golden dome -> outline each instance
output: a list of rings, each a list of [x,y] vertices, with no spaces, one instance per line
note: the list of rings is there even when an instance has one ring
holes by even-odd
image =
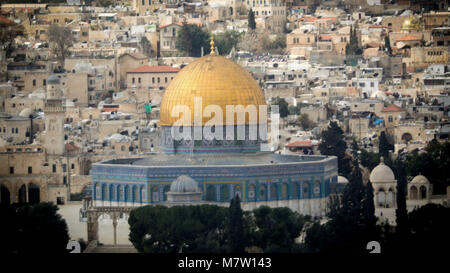
[[[416,31],[420,30],[420,23],[418,19],[413,16],[410,16],[408,19],[404,20],[403,24],[402,25],[402,30],[411,31]]]
[[[224,124],[226,121],[226,105],[241,105],[245,107],[249,105],[255,105],[258,111],[259,105],[266,105],[264,95],[259,86],[250,73],[240,66],[232,61],[222,56],[214,55],[207,55],[191,63],[185,67],[176,75],[167,88],[161,102],[160,113],[160,125],[165,126],[171,126],[181,117],[171,117],[172,110],[177,105],[185,105],[190,109],[191,115],[190,125],[194,123],[194,97],[202,97],[202,113],[207,105],[217,105],[222,108]],[[202,126],[212,118],[202,117]],[[248,118],[246,118],[246,124],[248,124]]]

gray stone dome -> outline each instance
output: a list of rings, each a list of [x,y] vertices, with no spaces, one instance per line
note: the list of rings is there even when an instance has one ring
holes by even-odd
[[[396,182],[395,177],[393,172],[390,167],[384,164],[384,160],[382,156],[380,159],[380,164],[373,169],[370,175],[369,179],[371,183],[382,182]]]
[[[181,175],[175,180],[171,183],[170,190],[171,193],[196,193],[201,192],[197,182],[193,179],[190,177],[185,175]]]
[[[409,183],[416,184],[430,184],[429,180],[424,176],[422,175],[418,175],[413,178],[413,180]]]
[[[349,183],[348,179],[343,176],[338,176],[337,183],[340,183],[345,184]]]
[[[47,83],[50,84],[60,84],[60,79],[57,75],[53,74],[54,75],[50,75],[47,80]]]

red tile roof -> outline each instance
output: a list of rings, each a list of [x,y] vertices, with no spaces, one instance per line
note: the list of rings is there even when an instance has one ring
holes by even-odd
[[[175,73],[179,71],[180,71],[180,69],[169,66],[149,66],[146,65],[133,69],[127,72],[128,73],[169,73],[171,72]]]
[[[421,40],[421,39],[415,36],[409,35],[405,35],[407,36],[404,36],[400,38],[399,38],[395,41],[416,41]]]
[[[320,39],[323,41],[327,41],[332,40],[332,35],[328,35],[322,34],[321,36],[320,34]]]
[[[0,16],[0,23],[5,24],[12,24],[15,23],[11,20],[3,16]]]
[[[292,143],[286,144],[285,146],[289,148],[292,147],[302,148],[305,147],[311,147],[312,145],[312,141],[310,140],[299,140],[301,141],[296,141]]]
[[[394,104],[390,105],[386,107],[381,111],[383,112],[397,112],[406,111],[405,109],[398,106]]]

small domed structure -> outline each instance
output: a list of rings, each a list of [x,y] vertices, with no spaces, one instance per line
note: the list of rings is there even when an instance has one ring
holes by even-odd
[[[395,208],[396,204],[395,202],[396,190],[396,186],[397,182],[395,178],[394,174],[390,167],[384,164],[384,159],[382,156],[380,159],[380,164],[373,169],[370,175],[369,179],[372,184],[374,191],[374,202],[377,208]]]
[[[190,177],[186,175],[181,175],[175,180],[171,183],[170,189],[167,193],[167,198],[168,202],[180,202],[185,203],[200,202],[201,200],[202,192],[198,186],[198,184],[195,180]]]
[[[425,176],[418,174],[420,175],[415,176],[412,180],[408,185],[408,199],[409,201],[414,200],[428,200],[430,196],[430,190],[431,186],[429,181]]]
[[[182,175],[172,182],[170,188],[170,192],[175,193],[187,193],[200,192],[200,190],[196,181],[190,177],[185,175]]]
[[[19,115],[20,117],[29,118],[32,113],[32,110],[30,108],[26,108],[22,110]]]
[[[58,78],[58,75],[54,74],[52,75],[50,75],[47,80],[47,83],[50,84],[60,84],[61,81],[59,76]]]
[[[370,179],[371,183],[384,182],[389,182],[396,181],[395,178],[394,174],[390,167],[384,164],[384,159],[382,156],[380,159],[380,164],[373,169],[370,175]]]
[[[418,19],[413,16],[411,16],[403,22],[402,27],[402,31],[419,31],[420,29],[420,23]]]
[[[344,184],[345,184],[349,183],[348,179],[343,176],[338,176],[337,183]]]
[[[413,184],[430,184],[429,180],[424,176],[419,174],[420,175],[415,176],[410,183]]]

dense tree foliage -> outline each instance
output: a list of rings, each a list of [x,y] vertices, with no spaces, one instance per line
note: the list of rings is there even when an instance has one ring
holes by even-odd
[[[222,207],[210,205],[203,205],[199,206],[176,206],[172,207],[158,206],[145,206],[132,211],[129,218],[130,230],[130,240],[139,252],[158,253],[199,252],[226,252],[226,229],[228,218],[228,209]]]
[[[271,104],[274,105],[278,105],[279,107],[279,111],[281,119],[282,118],[287,117],[289,113],[288,106],[288,102],[283,98],[277,97],[273,103]]]
[[[428,178],[428,179],[433,186],[433,194],[445,194],[447,186],[450,186],[450,177],[448,174],[448,170],[450,170],[450,142],[440,143],[433,139],[427,146],[424,151],[418,151],[416,150],[409,154],[406,159],[406,167],[407,175],[412,177],[421,174]]]
[[[69,240],[68,228],[64,219],[57,213],[58,207],[51,203],[40,203],[35,205],[1,205],[0,210],[2,217],[2,222],[0,226],[1,241],[0,246],[0,253],[15,253],[24,254],[26,253],[33,254],[37,251],[43,253],[67,253],[66,247]]]
[[[219,54],[222,55],[227,55],[231,52],[232,48],[236,48],[241,36],[241,34],[235,31],[226,31],[226,32],[215,35],[214,39],[215,45],[218,49]]]
[[[132,211],[129,218],[130,230],[130,240],[139,252],[156,253],[174,253],[178,252],[201,253],[221,253],[226,252],[241,253],[250,249],[259,249],[265,252],[292,252],[299,246],[295,242],[305,224],[310,220],[310,216],[304,216],[292,211],[288,208],[271,208],[263,206],[253,211],[243,212],[240,207],[240,199],[233,198],[229,208],[210,205],[201,205],[165,207],[161,206],[145,206]]]
[[[310,130],[311,129],[315,126],[315,123],[308,118],[310,117],[306,114],[301,114],[298,118],[298,124],[301,126],[306,130]]]
[[[332,155],[337,156],[338,160],[338,170],[339,174],[347,178],[351,172],[350,157],[346,153],[347,145],[344,139],[344,134],[342,130],[336,122],[330,122],[328,129],[323,131],[321,137],[321,142],[319,146],[319,149],[322,155]]]
[[[360,157],[361,163],[361,165],[365,167],[370,171],[378,165],[380,161],[380,154],[374,153],[363,149],[362,148]]]
[[[309,216],[304,216],[292,211],[288,208],[270,208],[266,206],[262,206],[253,211],[257,229],[255,233],[257,246],[264,250],[264,252],[272,253],[277,252],[292,252],[296,247],[295,239],[299,236],[304,224],[311,220]]]
[[[208,54],[210,51],[210,38],[209,34],[200,27],[196,25],[192,24],[183,24],[180,31],[178,33],[176,41],[176,47],[179,51],[184,52],[187,56],[196,57],[200,57],[202,48],[203,48],[204,54]]]
[[[376,225],[376,218],[374,214],[373,193],[373,189],[371,185],[363,186],[362,177],[357,161],[353,163],[353,169],[349,178],[349,184],[347,185],[341,198],[336,197],[332,198],[329,215],[330,220],[326,223],[322,225],[316,223],[307,230],[307,234],[305,240],[305,245],[308,252],[335,252],[339,251],[364,253],[367,242],[378,239],[380,232]]]

